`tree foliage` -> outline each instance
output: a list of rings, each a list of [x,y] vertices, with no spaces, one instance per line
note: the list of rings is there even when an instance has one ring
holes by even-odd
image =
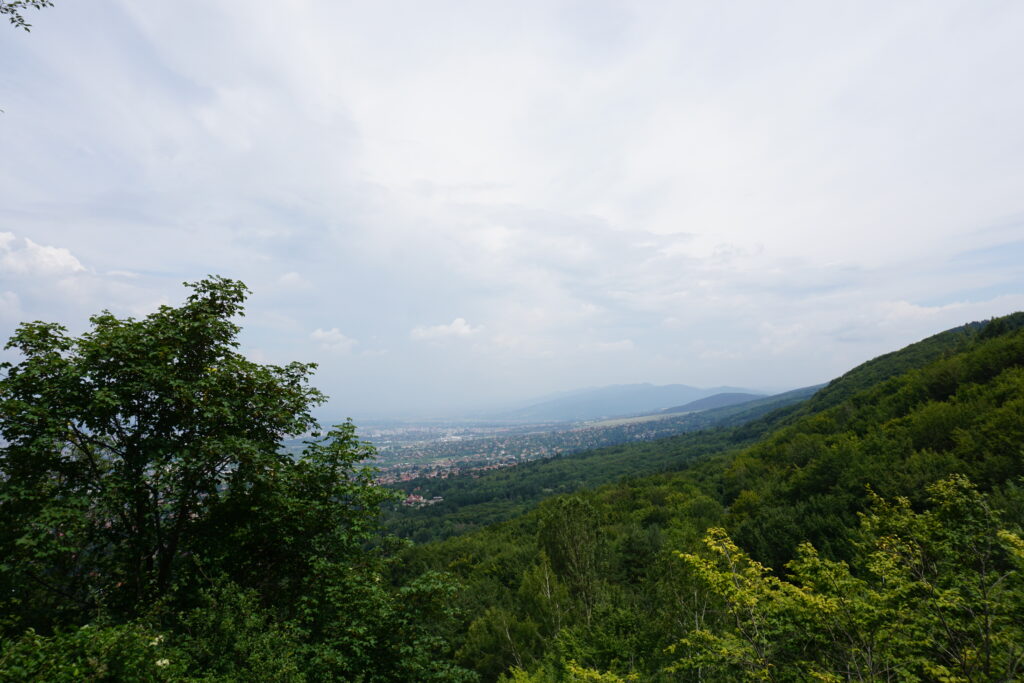
[[[21,584],[37,587],[25,599],[35,613],[45,604],[49,611],[94,611],[104,606],[128,612],[165,595],[198,545],[203,530],[229,501],[258,489],[290,464],[277,450],[283,436],[307,432],[316,425],[308,410],[323,398],[306,384],[312,365],[259,366],[235,351],[238,327],[231,319],[240,313],[246,290],[241,283],[213,278],[193,285],[194,292],[182,308],[164,307],[142,320],[120,319],[107,312],[92,317],[92,330],[75,339],[62,326],[45,323],[22,324],[6,347],[22,354],[21,363],[4,363],[0,399],[0,432],[7,443],[2,451],[4,528],[15,535],[6,538],[8,568]]]
[[[372,469],[362,463],[374,454],[347,422],[322,435],[310,412],[324,397],[307,383],[315,366],[296,362],[282,366],[254,364],[237,351],[238,323],[247,291],[240,282],[214,277],[190,285],[193,291],[182,307],[165,306],[142,319],[119,318],[106,311],[92,318],[90,330],[75,338],[59,325],[38,322],[21,325],[8,344],[22,359],[0,365],[0,604],[7,643],[3,661],[13,668],[29,643],[56,648],[96,634],[119,644],[138,629],[165,634],[176,654],[162,658],[191,671],[213,672],[226,679],[324,680],[330,678],[456,680],[463,674],[446,662],[436,632],[451,616],[448,580],[435,574],[412,577],[403,585],[388,584],[389,561],[376,528],[380,504],[394,495],[374,484]],[[310,439],[298,459],[282,452],[282,438],[305,435]]]
[[[41,9],[54,6],[52,0],[0,0],[0,15],[7,15],[9,21],[14,27],[23,29],[27,32],[30,31],[31,26],[24,17],[23,12],[27,9]]]
[[[788,567],[792,577],[783,580],[741,551],[722,529],[712,529],[705,540],[708,555],[680,553],[710,591],[721,600],[729,619],[719,629],[695,629],[672,650],[681,657],[671,669],[723,680],[824,680],[979,681],[1016,680],[1024,671],[1024,559],[1021,533],[1002,527],[1000,516],[965,477],[955,476],[929,486],[931,509],[916,513],[905,498],[889,502],[872,495],[872,510],[862,516],[860,550],[852,564],[825,559],[809,544],[802,544]]]
[[[1024,450],[1024,314],[957,329],[858,367],[808,401],[731,426],[668,440],[581,454],[452,485],[464,506],[407,526],[427,538],[445,537],[491,519],[508,521],[418,547],[380,534],[378,512],[393,493],[375,485],[365,461],[374,454],[347,422],[320,435],[309,410],[324,398],[308,385],[312,365],[256,365],[237,353],[237,323],[246,291],[240,283],[212,277],[194,285],[188,301],[138,320],[101,313],[78,338],[57,325],[38,322],[20,326],[8,345],[22,357],[0,367],[0,679],[469,681],[886,680],[996,681],[1020,679],[1024,665]],[[280,450],[282,437],[308,434],[305,452],[294,458]]]
[[[595,675],[656,681],[719,680],[1011,680],[1020,676],[1019,657],[1024,648],[1018,547],[1024,511],[1024,343],[1022,314],[994,323],[967,326],[873,361],[832,383],[824,401],[812,399],[765,422],[626,448],[615,457],[666,458],[684,442],[692,458],[676,458],[678,471],[633,478],[547,500],[525,514],[484,530],[410,549],[405,556],[411,571],[432,567],[453,571],[465,583],[461,603],[468,618],[455,638],[463,662],[487,662],[477,669],[485,680],[497,680],[502,669],[515,680],[572,681],[572,666]],[[573,456],[581,467],[601,467],[607,453]],[[742,449],[743,430],[758,441]],[[680,563],[678,550],[694,560]]]

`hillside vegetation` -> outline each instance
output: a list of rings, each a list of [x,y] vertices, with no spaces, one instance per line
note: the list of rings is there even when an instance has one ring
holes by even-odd
[[[1024,544],[1019,531],[1024,517],[1024,339],[1020,314],[988,324],[960,327],[859,367],[775,421],[776,429],[752,446],[707,457],[685,470],[625,481],[546,500],[534,511],[489,529],[408,550],[406,567],[445,569],[461,577],[464,613],[472,615],[458,636],[459,658],[490,680],[580,680],[601,674],[605,680],[805,680],[811,675],[824,680],[1012,680],[1021,674],[1024,657]]]
[[[373,454],[349,422],[321,433],[309,410],[325,398],[307,384],[311,364],[258,365],[235,351],[246,287],[237,281],[215,278],[192,284],[193,292],[181,307],[166,306],[140,320],[102,313],[92,318],[89,331],[75,338],[58,324],[23,323],[8,344],[21,358],[0,368],[0,681],[321,681],[474,680],[473,674],[452,665],[441,631],[450,623],[452,585],[437,574],[424,573],[394,585],[385,580],[395,556],[379,543],[376,514],[390,493],[374,484],[372,471],[362,463]],[[314,433],[297,458],[281,452],[284,437]]]
[[[659,681],[1011,681],[1024,677],[1024,313],[954,329],[864,364],[820,389],[697,413],[712,430],[552,459],[488,476],[443,482],[452,503],[417,517],[390,516],[387,523],[409,535],[439,540],[418,545],[381,532],[380,512],[399,494],[377,485],[365,461],[374,455],[349,422],[321,432],[309,411],[325,398],[308,384],[311,364],[257,365],[235,351],[246,287],[238,282],[214,277],[195,284],[182,307],[165,306],[141,320],[100,313],[79,338],[54,323],[24,323],[7,344],[20,358],[0,366],[0,680],[23,681]],[[313,432],[300,454],[284,454],[282,440]]]

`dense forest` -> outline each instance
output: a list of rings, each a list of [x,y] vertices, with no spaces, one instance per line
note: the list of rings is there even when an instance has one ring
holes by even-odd
[[[623,481],[546,501],[530,513],[480,532],[410,549],[404,566],[452,571],[464,582],[463,611],[473,616],[458,643],[460,662],[471,664],[488,680],[583,680],[601,670],[605,680],[803,680],[1014,680],[1024,664],[1024,593],[1020,526],[1024,518],[1024,350],[1023,315],[952,330],[856,368],[804,403],[769,417],[773,427],[752,446],[695,460],[683,471]]]
[[[188,301],[137,320],[100,313],[80,338],[51,323],[22,324],[7,346],[21,357],[0,370],[0,680],[700,681],[789,680],[1009,681],[1024,675],[1024,313],[956,328],[857,367],[805,400],[760,411],[701,432],[532,463],[490,476],[447,481],[452,508],[385,518],[392,529],[427,542],[413,543],[382,531],[382,515],[397,494],[373,483],[370,449],[347,423],[321,433],[310,412],[324,397],[308,385],[312,365],[255,365],[236,351],[245,286],[213,277],[195,284]],[[282,438],[313,433],[297,459],[281,451]]]

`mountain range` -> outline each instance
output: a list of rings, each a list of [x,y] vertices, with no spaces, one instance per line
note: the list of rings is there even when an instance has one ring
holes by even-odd
[[[726,386],[707,388],[700,388],[682,384],[656,385],[648,383],[639,383],[592,388],[559,394],[494,416],[502,419],[533,422],[593,420],[603,418],[657,413],[663,410],[720,394],[746,394],[752,399],[759,396],[747,389]]]
[[[743,392],[724,392],[701,398],[683,405],[666,408],[660,412],[667,414],[695,412],[741,404],[764,397],[764,394],[755,394]]]

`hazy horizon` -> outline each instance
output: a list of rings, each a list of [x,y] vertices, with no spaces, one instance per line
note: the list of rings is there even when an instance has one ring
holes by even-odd
[[[824,383],[864,361],[957,325],[1024,310],[1024,3],[934,1],[898,3],[530,2],[229,3],[225,1],[145,3],[112,0],[27,11],[31,34],[7,27],[0,36],[0,335],[6,340],[21,320],[54,320],[80,333],[99,309],[138,316],[188,296],[182,284],[214,273],[242,280],[251,287],[241,351],[258,362],[316,361],[321,367],[313,383],[332,397],[323,416],[456,415],[583,387],[639,383],[785,389]]]

